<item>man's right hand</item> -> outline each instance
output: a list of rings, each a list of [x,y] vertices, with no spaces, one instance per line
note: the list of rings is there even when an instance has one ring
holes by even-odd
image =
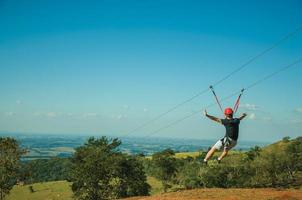
[[[204,110],[204,115],[207,116],[207,112],[208,111]]]

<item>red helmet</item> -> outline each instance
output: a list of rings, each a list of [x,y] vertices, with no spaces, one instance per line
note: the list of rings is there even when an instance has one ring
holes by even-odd
[[[224,112],[225,115],[232,115],[233,113],[233,109],[231,108],[226,108]]]

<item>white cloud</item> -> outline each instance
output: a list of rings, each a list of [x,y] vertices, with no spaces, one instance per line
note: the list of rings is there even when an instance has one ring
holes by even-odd
[[[120,114],[116,115],[111,115],[111,118],[116,120],[120,120],[126,118],[126,115]]]
[[[66,113],[66,116],[71,117],[75,116],[74,115],[73,113]]]
[[[131,107],[128,105],[124,105],[123,108],[127,110],[128,109]]]
[[[33,113],[34,116],[39,117],[56,118],[55,117],[59,116],[59,113],[53,112],[46,112],[48,113],[44,112],[37,112]]]
[[[259,109],[259,106],[258,106],[254,104],[253,104],[245,103],[247,104],[243,104],[238,107],[242,108],[246,108],[245,109],[254,111]]]
[[[262,120],[267,121],[272,121],[272,118],[270,117],[263,117]]]
[[[302,123],[302,119],[294,119],[290,121],[291,123],[301,125]]]
[[[54,118],[58,116],[58,113],[54,112],[49,112],[45,115],[50,118]]]
[[[14,112],[6,112],[5,115],[11,117],[11,116],[15,116],[17,114]]]
[[[97,113],[81,113],[61,112],[34,112],[33,115],[37,117],[52,118],[61,117],[65,117],[77,119],[83,119],[96,117],[101,116]]]
[[[302,107],[298,108],[296,108],[295,111],[299,113],[302,113]]]
[[[255,113],[252,113],[248,115],[248,118],[252,120],[255,120],[256,118],[256,117]]]
[[[148,110],[149,109],[145,108],[144,107],[143,112],[147,112]]]
[[[34,112],[33,115],[36,116],[41,116],[43,114],[40,112]]]
[[[22,105],[22,101],[20,100],[16,100],[16,104],[20,105],[21,103]]]
[[[85,118],[91,117],[95,117],[100,116],[96,113],[86,113],[82,114],[82,117]]]

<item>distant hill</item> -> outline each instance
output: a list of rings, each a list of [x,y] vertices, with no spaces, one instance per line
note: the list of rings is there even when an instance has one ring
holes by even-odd
[[[83,145],[88,137],[88,135],[66,135],[36,134],[30,134],[12,133],[0,131],[0,137],[14,137],[20,142],[21,146],[29,150],[29,153],[23,157],[23,160],[30,160],[42,158],[47,159],[54,157],[71,157],[74,152],[74,148]],[[134,154],[138,154],[142,153],[145,155],[149,156],[156,152],[161,151],[167,148],[170,148],[177,152],[195,152],[201,150],[207,150],[209,146],[213,145],[217,141],[213,140],[190,139],[168,138],[160,138],[152,137],[147,140],[141,137],[121,137],[122,143],[121,147],[120,145],[120,150],[125,153]],[[262,142],[240,141],[236,148],[243,150],[247,150],[252,147],[256,145],[262,147],[268,144],[266,142]]]

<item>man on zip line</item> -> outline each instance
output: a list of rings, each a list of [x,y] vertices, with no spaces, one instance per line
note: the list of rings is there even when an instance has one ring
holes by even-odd
[[[207,164],[207,162],[213,155],[216,150],[219,150],[223,148],[223,151],[219,158],[217,159],[218,163],[228,154],[229,150],[236,146],[238,137],[240,121],[246,117],[248,115],[244,112],[241,117],[237,118],[233,118],[233,114],[234,112],[232,108],[226,108],[224,111],[225,118],[224,119],[220,119],[216,117],[209,115],[208,114],[206,110],[204,111],[204,115],[210,119],[221,124],[225,126],[226,130],[226,133],[224,137],[216,142],[207,154],[205,158],[204,159],[204,163]]]

